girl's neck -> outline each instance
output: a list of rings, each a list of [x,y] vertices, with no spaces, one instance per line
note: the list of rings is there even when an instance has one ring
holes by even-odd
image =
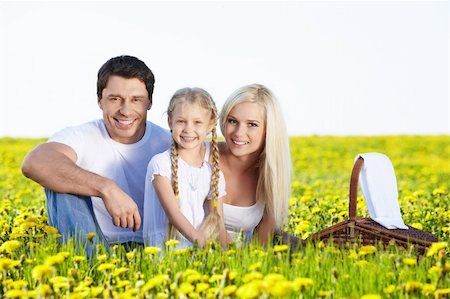
[[[180,147],[177,149],[179,157],[185,162],[189,165],[193,167],[201,167],[203,163],[206,149],[205,147],[205,143],[204,142],[198,147],[190,149],[180,148]]]

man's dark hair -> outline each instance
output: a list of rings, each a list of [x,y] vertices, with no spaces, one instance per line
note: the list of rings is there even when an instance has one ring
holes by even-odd
[[[154,76],[152,72],[145,63],[137,58],[132,56],[123,55],[109,59],[98,71],[97,89],[97,93],[98,99],[101,99],[103,90],[106,86],[110,76],[114,75],[122,77],[129,79],[134,78],[138,79],[144,83],[148,92],[149,99],[151,104],[155,80]]]

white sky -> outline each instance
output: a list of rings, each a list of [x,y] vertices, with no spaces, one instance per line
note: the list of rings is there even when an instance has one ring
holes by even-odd
[[[148,119],[167,128],[165,110],[171,96],[177,89],[187,86],[198,86],[210,91],[219,109],[229,94],[242,85],[256,82],[264,84],[273,90],[281,103],[290,135],[312,135],[450,134],[449,73],[449,1],[351,2],[330,1],[248,2],[166,2],[32,2],[2,1],[0,7],[0,136],[47,137],[57,130],[102,117],[96,102],[96,77],[98,69],[109,58],[123,54],[133,55],[144,61],[154,72],[156,79],[154,103]]]

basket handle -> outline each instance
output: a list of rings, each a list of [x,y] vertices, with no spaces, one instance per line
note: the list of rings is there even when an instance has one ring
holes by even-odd
[[[359,176],[364,160],[360,155],[354,164],[351,175],[350,184],[350,193],[349,198],[350,196],[349,209],[349,217],[351,222],[355,222],[356,220],[357,202],[357,196],[358,186]]]

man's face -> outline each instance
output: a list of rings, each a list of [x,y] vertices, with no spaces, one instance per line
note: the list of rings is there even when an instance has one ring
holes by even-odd
[[[141,139],[145,132],[145,127],[147,115],[147,111],[150,109],[151,105],[146,87],[143,82],[136,78],[127,79],[122,77],[113,75],[109,77],[106,86],[102,92],[102,96],[97,103],[103,112],[103,119],[110,137],[114,140],[120,143],[127,144],[135,143]]]

